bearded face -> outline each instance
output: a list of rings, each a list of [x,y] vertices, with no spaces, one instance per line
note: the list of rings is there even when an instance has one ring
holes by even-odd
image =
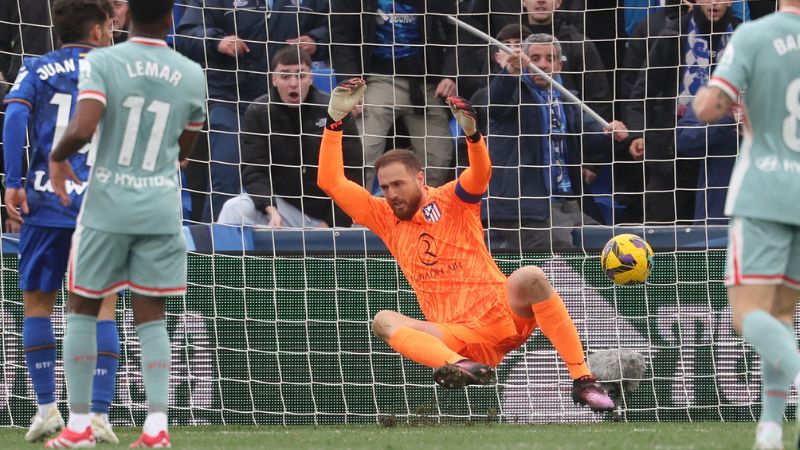
[[[395,162],[382,167],[378,170],[377,176],[379,184],[384,196],[395,215],[401,220],[408,220],[412,218],[419,209],[423,194],[423,176],[422,172],[413,173],[403,164],[399,162]]]

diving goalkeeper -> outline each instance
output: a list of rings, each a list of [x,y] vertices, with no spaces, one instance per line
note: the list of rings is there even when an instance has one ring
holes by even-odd
[[[403,356],[434,369],[435,382],[446,388],[459,388],[472,384],[488,384],[495,381],[495,369],[507,353],[523,345],[538,326],[552,343],[566,364],[573,381],[572,401],[598,411],[613,410],[614,403],[589,371],[577,331],[559,295],[548,281],[542,270],[534,266],[522,267],[507,277],[498,269],[485,244],[479,212],[482,194],[487,190],[492,168],[486,145],[476,126],[475,112],[470,104],[460,97],[448,97],[447,102],[467,137],[470,166],[457,179],[438,188],[426,187],[420,161],[408,150],[391,150],[375,161],[375,170],[384,198],[376,198],[359,185],[347,180],[343,171],[342,138],[343,122],[362,98],[367,87],[362,79],[351,79],[336,87],[331,96],[328,122],[323,134],[319,161],[318,184],[354,221],[368,227],[385,242],[414,290],[427,321],[413,319],[395,311],[385,310],[378,312],[373,319],[373,332]]]

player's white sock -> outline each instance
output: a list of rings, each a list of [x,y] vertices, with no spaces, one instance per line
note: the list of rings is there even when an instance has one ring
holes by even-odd
[[[162,412],[156,412],[152,413],[149,413],[145,421],[143,429],[144,433],[151,436],[155,436],[159,434],[162,430],[166,431],[168,424],[168,419],[166,413]]]
[[[86,428],[90,426],[91,420],[91,415],[88,413],[80,413],[70,412],[68,423],[68,428],[78,433],[82,433]]]
[[[53,402],[51,403],[43,404],[39,404],[38,407],[38,415],[43,418],[46,418],[50,411],[52,409],[56,408],[56,404],[57,403]]]
[[[762,421],[757,424],[754,448],[759,450],[763,449],[768,450],[782,449],[783,429],[782,424],[771,421]]]
[[[770,421],[759,421],[757,427],[760,432],[771,434],[775,434],[782,435],[783,428],[782,424],[776,422]]]
[[[794,387],[800,391],[800,372],[799,372],[795,375],[794,380]]]

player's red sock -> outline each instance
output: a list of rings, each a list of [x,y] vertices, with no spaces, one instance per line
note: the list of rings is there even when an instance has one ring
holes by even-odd
[[[388,344],[399,353],[405,357],[419,363],[432,368],[437,368],[446,364],[457,362],[465,358],[449,348],[440,340],[433,335],[404,326],[399,328],[388,340]]]
[[[538,325],[544,334],[551,342],[566,364],[572,378],[576,379],[591,374],[584,357],[583,347],[575,326],[559,294],[555,293],[550,298],[542,302],[534,304],[532,308]]]

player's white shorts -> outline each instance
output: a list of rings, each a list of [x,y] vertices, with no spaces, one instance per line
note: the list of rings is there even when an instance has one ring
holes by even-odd
[[[70,291],[87,298],[101,298],[125,288],[142,295],[160,297],[185,294],[186,288],[187,254],[184,237],[181,233],[162,235],[135,235],[110,233],[80,226],[79,224],[73,235],[68,270],[68,285]]]
[[[725,283],[729,286],[748,284],[783,284],[796,289],[800,289],[800,226],[791,225],[759,219],[743,217],[733,217],[730,224],[726,263]]]

